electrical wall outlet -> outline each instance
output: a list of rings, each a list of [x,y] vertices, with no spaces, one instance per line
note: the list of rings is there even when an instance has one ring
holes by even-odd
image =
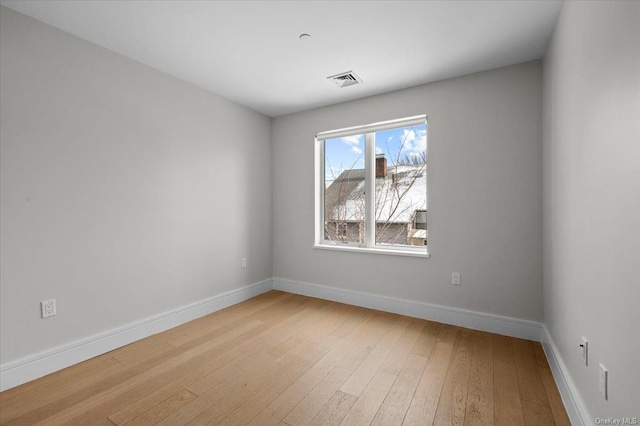
[[[55,298],[50,300],[44,301],[41,302],[41,316],[43,319],[48,317],[55,316],[56,314],[56,302]]]
[[[585,337],[582,337],[582,342],[580,346],[582,350],[582,358],[584,362],[585,366],[588,366],[588,342]]]
[[[461,274],[458,272],[454,272],[452,273],[451,284],[456,285],[460,285],[461,283]]]
[[[246,258],[242,258],[241,261],[241,268],[246,268],[247,266],[247,260]]]
[[[599,389],[605,400],[608,400],[608,372],[604,365],[600,363],[599,366]]]

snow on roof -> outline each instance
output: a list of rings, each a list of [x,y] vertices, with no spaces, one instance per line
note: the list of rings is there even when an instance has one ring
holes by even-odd
[[[415,230],[415,231],[411,237],[412,238],[422,238],[426,239],[427,237],[427,231],[424,229],[417,229],[419,230]]]
[[[419,165],[399,166],[389,166],[385,178],[376,178],[376,220],[386,222],[397,222],[406,223],[411,222],[416,210],[426,210],[427,179],[426,164]],[[365,174],[363,169],[352,169],[342,172],[325,191],[325,216],[327,220],[340,221],[364,221],[364,192]]]

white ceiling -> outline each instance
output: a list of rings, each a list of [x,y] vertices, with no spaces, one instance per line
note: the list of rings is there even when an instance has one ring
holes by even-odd
[[[3,1],[1,4],[167,73],[270,116],[277,116],[540,58],[546,49],[561,5],[561,0],[539,1],[88,1]],[[362,84],[340,89],[325,77],[352,70],[363,80]],[[298,38],[302,32],[313,36],[306,43]]]

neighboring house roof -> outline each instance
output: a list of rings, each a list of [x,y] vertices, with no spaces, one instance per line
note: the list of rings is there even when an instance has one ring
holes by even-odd
[[[409,236],[412,238],[421,238],[426,239],[427,237],[427,231],[424,229],[417,229]]]
[[[376,221],[411,223],[415,210],[426,210],[426,164],[414,166],[389,166],[385,177],[376,178]],[[364,188],[365,176],[364,169],[352,169],[343,171],[325,190],[325,211],[326,219],[330,221],[364,221]]]

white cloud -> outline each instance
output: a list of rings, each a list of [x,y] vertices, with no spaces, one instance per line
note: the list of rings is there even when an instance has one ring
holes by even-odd
[[[340,138],[340,140],[351,148],[351,151],[357,155],[361,155],[363,152],[359,145],[362,143],[362,139],[364,135],[360,134],[362,135],[355,135],[347,136]]]
[[[426,130],[421,129],[417,131],[404,129],[402,139],[404,142],[402,147],[402,151],[410,151],[406,154],[418,156],[422,153],[426,152],[427,146],[426,134]]]
[[[362,139],[363,135],[351,135],[353,136],[348,136],[340,138],[341,141],[346,144],[351,146],[355,146],[359,145],[362,141]]]

